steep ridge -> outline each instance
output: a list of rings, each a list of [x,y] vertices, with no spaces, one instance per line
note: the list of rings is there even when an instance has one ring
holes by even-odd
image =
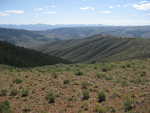
[[[104,35],[97,35],[84,39],[73,40],[59,41],[55,41],[51,43],[38,47],[37,50],[42,51],[42,52],[58,56],[69,60],[75,62],[90,62],[109,61],[114,61],[130,59],[137,58],[145,58],[150,57],[150,41],[149,39],[145,39],[127,38],[117,38],[112,36]]]
[[[8,43],[0,41],[0,64],[5,64],[14,66],[19,67],[31,67],[36,66],[49,65],[61,63],[70,63],[69,61],[65,60],[62,59],[54,56],[48,55],[32,50],[23,48],[24,47],[18,47]]]

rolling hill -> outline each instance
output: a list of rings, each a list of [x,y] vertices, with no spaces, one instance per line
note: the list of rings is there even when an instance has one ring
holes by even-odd
[[[104,35],[110,35],[116,37],[120,37],[125,38],[123,37],[140,38],[149,38],[150,36],[150,26],[135,26],[131,27],[127,26],[128,27],[114,26],[98,26],[100,27],[92,26],[85,26],[77,27],[79,26],[67,27],[67,24],[66,27],[62,28],[53,29],[41,31],[33,31],[18,29],[12,29],[4,28],[0,28],[0,40],[2,41],[6,41],[13,44],[27,48],[31,48],[31,49],[37,46],[42,45],[49,42],[57,40],[57,41],[62,40],[79,39],[83,39],[89,37],[91,37],[91,39],[93,35],[103,34]]]
[[[0,64],[13,65],[11,66],[22,67],[31,67],[35,66],[50,65],[60,63],[70,63],[70,62],[57,57],[48,55],[32,50],[26,49],[22,47],[18,47],[7,43],[5,42],[0,41]]]
[[[20,46],[27,47],[27,48],[31,47],[30,48],[36,45],[43,44],[48,41],[50,40],[50,39],[44,36],[39,34],[32,31],[23,30],[11,29],[0,28],[0,40],[2,41],[6,41],[13,44]]]
[[[14,24],[0,24],[0,27],[3,28],[18,29],[22,29],[36,31],[41,31],[51,29],[61,28],[76,27],[88,27],[86,26],[90,27],[99,26],[103,26],[100,24],[90,24],[92,25],[88,24],[89,25],[85,24],[57,24],[53,25],[49,24],[22,24],[18,25]]]
[[[38,47],[37,50],[60,57],[67,59],[74,62],[90,62],[109,61],[114,61],[131,59],[136,58],[145,58],[150,57],[150,41],[149,39],[129,38],[117,38],[112,36],[106,35],[96,35],[85,39],[71,40],[55,41],[51,43]]]
[[[79,39],[84,38],[95,35],[102,34],[107,35],[111,35],[117,37],[123,37],[140,38],[150,38],[150,26],[123,26],[125,27],[121,26],[97,26],[99,27],[93,26],[88,27],[82,26],[84,27],[76,27],[60,28],[47,30],[39,32],[37,33],[41,33],[39,34],[46,36],[50,38],[61,39],[61,40],[68,39]]]

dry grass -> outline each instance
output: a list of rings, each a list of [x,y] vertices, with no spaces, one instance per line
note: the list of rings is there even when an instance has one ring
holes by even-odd
[[[135,102],[133,108],[128,111],[134,113],[150,113],[150,86],[149,88],[150,82],[150,60],[134,60],[132,61],[118,62],[102,64],[87,64],[65,65],[59,65],[38,67],[34,68],[22,69],[1,65],[0,68],[0,90],[4,91],[6,90],[5,94],[0,96],[0,102],[9,101],[10,103],[11,111],[14,113],[27,113],[25,112],[34,113],[98,113],[103,111],[107,113],[125,113],[125,102],[128,108],[128,102],[126,99],[127,95],[133,98]],[[50,104],[46,98],[49,93],[49,91],[53,91],[55,95],[55,102]],[[98,94],[100,91],[104,91],[106,95],[106,100],[100,103],[98,101]],[[83,91],[87,89],[89,94],[85,94],[85,96],[89,95],[88,99],[83,99]],[[17,94],[14,96],[10,96],[11,91],[15,89],[17,90]],[[78,69],[83,73],[82,76],[77,76],[76,73]],[[23,91],[29,93],[25,96],[22,96]],[[19,83],[13,82],[19,79]]]

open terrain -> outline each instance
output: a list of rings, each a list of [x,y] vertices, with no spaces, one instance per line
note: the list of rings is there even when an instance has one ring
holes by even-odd
[[[0,113],[150,113],[150,0],[0,0]]]
[[[150,59],[143,60],[136,60],[116,62],[109,63],[87,64],[75,64],[65,65],[61,64],[57,65],[31,68],[17,68],[4,65],[0,65],[0,113],[149,113],[150,111],[150,63]]]
[[[79,30],[72,30],[77,28],[62,28],[63,30],[59,32],[60,29],[54,29],[53,33],[67,38],[61,39],[52,34],[53,38],[48,35],[49,31],[33,31],[10,29],[5,29],[1,28],[0,31],[0,54],[0,113],[150,113],[150,51],[150,39],[141,38],[121,37],[110,35],[99,34],[90,36],[88,31],[84,32]],[[69,33],[63,29],[69,29]],[[81,37],[80,36],[88,36],[90,37]],[[84,35],[79,35],[82,32]],[[90,31],[92,29],[85,29]],[[70,32],[74,31],[74,33]]]
[[[150,39],[129,38],[118,38],[113,36],[105,35],[94,35],[96,36],[92,36],[85,39],[72,40],[54,41],[50,43],[45,44],[36,48],[36,50],[49,54],[57,56],[74,62],[93,62],[116,61],[132,59],[146,58],[150,57]]]

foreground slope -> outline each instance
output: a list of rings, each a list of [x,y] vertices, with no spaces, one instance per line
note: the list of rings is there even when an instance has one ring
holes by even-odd
[[[63,59],[48,55],[32,50],[27,49],[19,47],[9,44],[5,42],[1,42],[0,40],[0,64],[4,64],[16,66],[21,67],[39,66],[42,65],[48,65],[60,63],[69,63],[68,61],[64,60]]]
[[[145,60],[137,60],[121,62],[104,63],[96,64],[86,64],[64,65],[58,65],[39,67],[33,68],[21,69],[0,65],[0,111],[8,111],[6,113],[150,113],[150,64],[150,59]]]
[[[145,39],[127,38],[117,38],[112,36],[104,35],[98,35],[83,39],[73,40],[59,41],[55,41],[51,43],[38,47],[37,50],[41,51],[45,53],[51,54],[67,59],[74,62],[90,62],[109,61],[114,61],[131,59],[136,58],[145,58],[150,57],[150,41],[149,39]]]

